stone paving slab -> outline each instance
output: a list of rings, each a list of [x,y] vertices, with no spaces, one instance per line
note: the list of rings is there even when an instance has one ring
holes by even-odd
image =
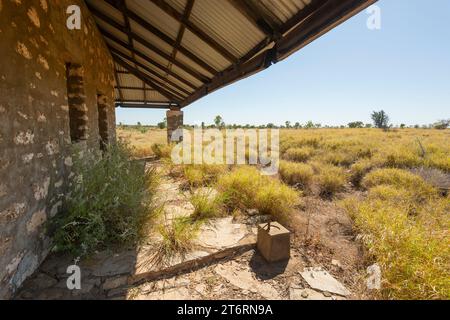
[[[325,270],[319,267],[317,268],[305,268],[301,275],[311,288],[325,292],[337,294],[343,296],[347,296],[352,293],[342,284],[333,277]]]
[[[280,294],[269,284],[262,281],[257,280],[253,275],[250,269],[232,261],[223,265],[219,265],[215,268],[215,272],[224,278],[233,285],[243,290],[249,291],[254,293],[258,293],[266,299],[271,300],[277,300],[281,299]]]

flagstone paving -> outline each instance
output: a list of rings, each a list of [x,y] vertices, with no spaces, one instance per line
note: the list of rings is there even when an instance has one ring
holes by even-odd
[[[150,235],[145,244],[128,250],[99,252],[88,259],[75,262],[71,256],[51,254],[32,277],[27,280],[15,299],[127,299],[132,300],[151,299],[185,300],[194,299],[270,299],[317,300],[344,299],[353,295],[339,280],[340,261],[334,259],[331,267],[333,275],[325,270],[322,263],[316,261],[302,248],[294,246],[289,261],[269,264],[255,251],[256,234],[256,224],[268,218],[249,214],[249,218],[242,220],[229,217],[212,220],[202,226],[198,238],[194,243],[193,250],[185,255],[175,255],[160,266],[152,263],[155,252],[155,242],[159,240],[157,235]],[[190,215],[194,210],[182,188],[181,183],[165,175],[160,186],[160,202],[165,204],[165,218],[169,221],[177,217]],[[81,290],[69,290],[67,286],[68,274],[67,267],[76,263],[81,269]],[[320,279],[311,279],[314,275],[311,270],[322,271]],[[312,267],[316,269],[305,269]]]

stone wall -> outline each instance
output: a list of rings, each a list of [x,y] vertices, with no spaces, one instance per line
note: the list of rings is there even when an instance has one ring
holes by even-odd
[[[49,252],[51,241],[45,234],[46,220],[60,213],[72,165],[72,153],[75,145],[91,152],[99,151],[105,139],[110,142],[115,140],[114,79],[112,60],[90,14],[82,0],[0,0],[0,298],[9,298],[27,277],[33,273]],[[70,30],[66,27],[67,9],[69,5],[79,5],[82,13],[82,30]],[[71,113],[82,119],[82,126],[71,128]],[[73,139],[72,135],[77,129],[82,132],[78,139]],[[68,66],[75,66],[70,73]]]

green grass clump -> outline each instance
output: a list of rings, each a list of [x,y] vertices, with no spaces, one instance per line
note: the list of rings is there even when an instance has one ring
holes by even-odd
[[[190,201],[194,208],[194,212],[192,213],[191,218],[196,221],[208,219],[216,217],[221,215],[223,210],[223,201],[222,197],[214,192],[213,189],[206,190],[208,191],[202,190],[196,192],[191,196]]]
[[[316,166],[318,173],[315,178],[315,181],[319,189],[319,192],[322,197],[331,197],[337,193],[343,190],[347,182],[347,175],[343,169],[339,167],[334,166],[325,164],[320,164]]]
[[[169,222],[161,223],[158,227],[158,231],[162,238],[158,244],[156,253],[152,260],[152,264],[160,265],[171,260],[170,259],[176,255],[183,255],[189,252],[193,245],[193,242],[197,237],[201,224],[202,223],[193,221],[190,217],[178,217]]]
[[[168,145],[165,145],[156,143],[151,146],[151,149],[154,155],[159,159],[170,159],[171,157],[172,150],[172,146]]]
[[[286,183],[290,185],[302,188],[304,190],[308,190],[310,189],[314,174],[314,170],[310,165],[301,163],[297,163],[285,161],[281,161],[280,166],[279,173],[282,180]]]
[[[209,185],[217,181],[218,176],[228,171],[228,166],[224,165],[208,165],[204,164],[202,165],[190,165],[184,166],[184,176],[186,179],[188,184],[191,188],[195,188]]]
[[[271,215],[275,218],[281,220],[288,219],[294,208],[300,204],[300,198],[301,194],[275,179],[262,175],[255,167],[243,166],[237,168],[231,172],[220,176],[217,183],[218,190],[223,194],[226,207],[231,211],[236,209],[240,209],[244,211],[248,209],[258,209],[261,214],[266,214]]]
[[[50,230],[53,235],[56,251],[69,252],[78,256],[86,255],[112,244],[119,245],[134,243],[140,239],[147,222],[154,212],[153,201],[158,180],[156,174],[152,171],[145,172],[145,166],[144,162],[130,161],[130,151],[127,146],[119,143],[110,147],[108,151],[99,159],[93,159],[86,157],[75,161],[74,170],[76,177],[71,183],[71,190],[65,204],[64,212],[53,219],[50,224]]]

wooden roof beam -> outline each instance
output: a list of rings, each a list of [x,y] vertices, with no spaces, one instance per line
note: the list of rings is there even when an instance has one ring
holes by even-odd
[[[138,51],[131,47],[125,42],[124,42],[116,37],[105,30],[101,28],[99,28],[100,31],[102,35],[124,48],[135,54],[137,56],[147,61],[161,70],[168,73],[176,79],[193,89],[196,89],[196,86],[189,81],[185,79],[177,74],[169,70],[167,70],[167,68],[160,64],[152,60],[146,55]],[[157,76],[162,77],[162,74]],[[185,90],[187,89],[182,89]]]
[[[254,25],[255,25],[264,33],[269,37],[273,39],[277,39],[281,37],[278,27],[275,22],[271,21],[271,20],[259,7],[254,5],[255,4],[248,0],[230,0],[233,6],[240,12],[252,21]]]
[[[134,33],[129,29],[125,25],[125,27],[111,18],[96,10],[97,9],[92,9],[93,14],[108,24],[121,32],[126,34],[131,41],[128,42],[132,45],[132,40],[137,41],[148,49],[154,52],[175,65],[200,81],[204,83],[209,83],[210,79],[191,68],[185,65],[172,57],[140,36]],[[129,20],[125,17],[125,22],[126,20],[129,24]],[[99,29],[105,30],[99,26],[98,26]]]
[[[113,47],[109,46],[109,48],[113,54],[114,54],[130,61],[147,72],[155,77],[159,78],[160,80],[153,79],[154,81],[159,83],[160,85],[168,90],[170,90],[177,94],[181,96],[180,94],[175,91],[171,88],[167,87],[163,82],[164,80],[169,85],[174,88],[182,92],[186,95],[190,95],[190,92],[181,87],[169,80],[164,79],[161,75],[152,70],[145,65],[129,57],[120,51]]]
[[[171,58],[169,61],[168,69],[171,70],[172,66],[173,60],[175,60],[178,52],[179,46],[181,45],[183,37],[184,37],[185,29],[186,29],[184,24],[181,24],[179,30],[176,41],[175,45],[173,47]],[[195,1],[196,0],[188,0],[187,5],[186,3],[185,11],[183,17],[183,21],[185,21],[189,20]]]
[[[152,92],[153,91],[157,91],[157,90],[150,88],[137,87],[129,86],[115,86],[115,89],[131,90],[142,91],[148,91]],[[145,86],[145,82],[143,82],[144,84]]]
[[[115,56],[115,61],[123,67],[130,71],[130,72],[150,86],[156,90],[168,99],[178,104],[180,103],[183,98],[178,96],[171,92],[170,92],[163,87],[156,83],[156,81],[143,73],[139,70],[131,65],[121,58],[117,56],[116,57],[114,53],[113,56]]]
[[[189,21],[183,21],[183,15],[178,12],[178,11],[163,0],[148,0],[153,3],[163,11],[173,18],[178,22],[183,25],[204,42],[220,54],[230,62],[235,64],[239,59],[236,57],[224,47],[202,30]]]
[[[135,108],[142,109],[140,108],[151,109],[168,109],[172,108],[170,103],[164,104],[166,103],[151,103],[153,104],[145,103],[139,103],[142,101],[125,101],[127,102],[119,103],[121,102],[116,102],[116,107],[120,106],[122,108]]]
[[[175,46],[175,41],[169,36],[149,23],[131,10],[126,9],[126,14],[128,18],[132,20],[167,44],[171,46]],[[180,45],[179,50],[180,52],[202,68],[212,74],[216,75],[218,71],[184,47]],[[118,23],[88,3],[87,2],[88,7],[92,13],[96,16],[120,30],[124,28],[120,23]],[[122,11],[121,9],[115,1],[116,0],[105,0],[108,4],[117,10]],[[139,36],[133,33],[134,39]],[[140,41],[143,38],[139,37]]]

